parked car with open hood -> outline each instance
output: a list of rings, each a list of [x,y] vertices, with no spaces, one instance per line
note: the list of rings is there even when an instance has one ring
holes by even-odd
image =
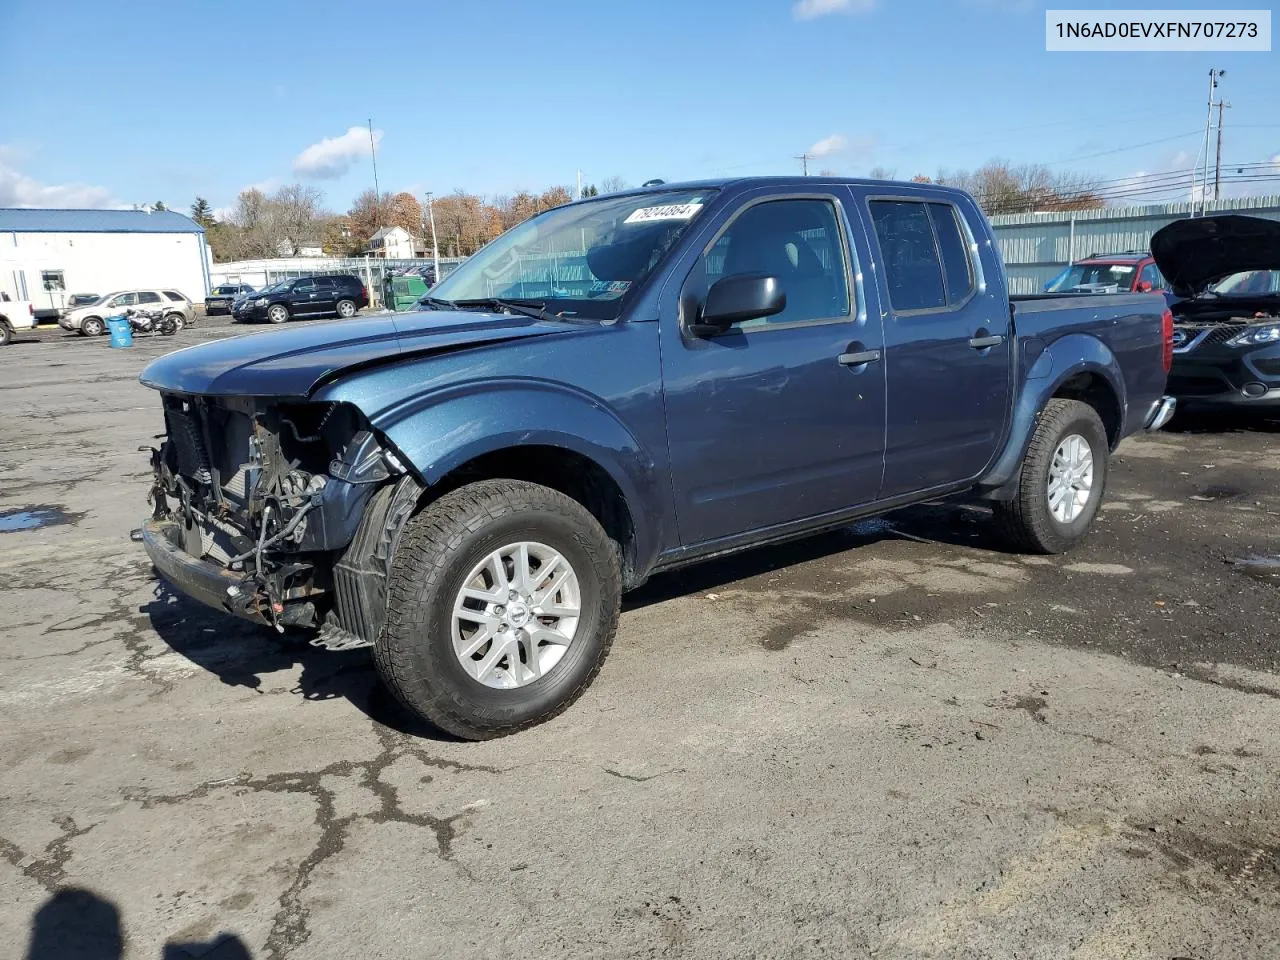
[[[1280,221],[1238,215],[1224,215],[1174,221],[1156,233],[1151,240],[1152,254],[1169,280],[1174,299],[1170,307],[1175,318],[1173,364],[1167,390],[1185,407],[1280,408]]]
[[[59,326],[66,330],[77,332],[85,336],[97,336],[106,332],[106,318],[123,315],[129,308],[158,313],[172,317],[179,330],[191,321],[194,315],[194,305],[180,291],[153,288],[119,291],[105,295],[93,303],[65,311],[59,318]]]
[[[963,494],[988,500],[1010,541],[1026,552],[1061,552],[1084,538],[1101,504],[1111,451],[1125,436],[1164,424],[1173,406],[1163,394],[1173,322],[1160,295],[1010,298],[991,228],[972,197],[952,187],[798,176],[660,185],[558,206],[510,230],[468,259],[432,290],[424,311],[305,326],[206,343],[153,361],[140,380],[158,391],[168,437],[153,454],[152,517],[138,533],[157,571],[180,590],[222,611],[270,625],[319,628],[315,643],[337,649],[371,645],[383,680],[409,708],[456,735],[479,739],[511,733],[563,711],[596,676],[614,639],[621,595],[657,571],[820,530],[914,503]]]

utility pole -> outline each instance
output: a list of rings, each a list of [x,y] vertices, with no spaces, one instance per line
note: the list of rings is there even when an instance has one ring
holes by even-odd
[[[1215,201],[1220,199],[1221,167],[1224,109],[1231,105],[1223,102],[1219,97],[1218,106],[1218,118],[1214,186],[1214,197]]]
[[[809,159],[815,159],[816,157],[805,152],[794,158],[802,161],[803,175],[807,177],[808,175],[807,163]]]
[[[580,169],[576,171],[576,185],[575,200],[580,200],[582,197],[582,173]]]
[[[1207,199],[1209,168],[1209,143],[1215,92],[1218,86],[1218,80],[1226,75],[1226,71],[1215,68],[1211,68],[1209,72],[1209,92],[1203,148],[1204,163],[1201,184],[1201,217],[1207,212]]]
[[[431,232],[434,268],[434,281],[433,286],[441,281],[440,270],[437,240],[433,209],[433,193],[429,191],[425,195],[426,199]]]
[[[368,118],[368,125],[371,148],[372,165],[375,191],[375,212],[376,226],[381,227],[381,205],[376,162],[376,147],[371,118]]]

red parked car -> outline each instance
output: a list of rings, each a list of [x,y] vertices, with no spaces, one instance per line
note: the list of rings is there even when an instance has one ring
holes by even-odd
[[[1067,267],[1044,288],[1045,293],[1110,293],[1133,292],[1163,292],[1168,285],[1149,252],[1128,251],[1123,253],[1111,255],[1094,254]]]

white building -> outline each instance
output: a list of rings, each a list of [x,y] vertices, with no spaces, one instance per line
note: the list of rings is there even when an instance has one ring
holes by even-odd
[[[370,255],[381,258],[394,259],[411,259],[421,254],[414,252],[423,250],[423,245],[406,230],[399,226],[379,228],[371,237],[366,249]]]
[[[46,209],[0,208],[0,289],[17,298],[31,300],[38,309],[59,309],[70,294],[81,293],[106,294],[119,289],[147,288],[176,289],[194,301],[203,300],[209,289],[210,259],[203,228],[187,217],[172,211]]]
[[[286,237],[277,243],[276,250],[280,257],[304,257],[315,258],[324,257],[323,241],[316,239],[306,239],[295,241]]]

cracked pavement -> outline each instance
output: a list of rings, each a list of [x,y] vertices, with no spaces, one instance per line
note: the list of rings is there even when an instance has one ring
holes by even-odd
[[[206,321],[170,340],[140,338],[132,351],[44,330],[0,351],[0,515],[46,507],[47,525],[0,534],[0,921],[3,956],[168,958],[527,957],[1263,958],[1280,942],[1280,652],[1280,575],[1264,560],[1280,554],[1280,424],[1200,425],[1124,444],[1095,536],[1069,556],[1036,559],[1002,553],[977,509],[921,507],[825,536],[659,577],[628,600],[614,651],[594,687],[560,719],[509,739],[475,745],[449,740],[405,718],[378,686],[367,652],[324,653],[196,606],[158,584],[129,532],[146,513],[146,445],[161,428],[158,404],[135,380],[144,361],[182,343],[241,332],[222,321]]]

